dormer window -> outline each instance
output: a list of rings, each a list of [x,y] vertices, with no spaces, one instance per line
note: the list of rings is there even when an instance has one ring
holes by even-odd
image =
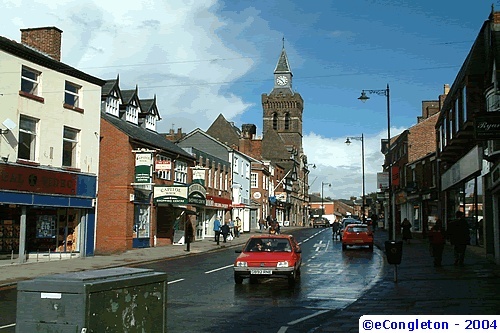
[[[126,106],[126,121],[136,124],[138,124],[138,109],[136,105],[132,104]]]
[[[154,115],[150,114],[148,114],[145,121],[146,123],[146,128],[152,130],[152,131],[156,131],[156,119]]]
[[[115,96],[108,96],[106,99],[106,113],[119,117],[119,99]]]

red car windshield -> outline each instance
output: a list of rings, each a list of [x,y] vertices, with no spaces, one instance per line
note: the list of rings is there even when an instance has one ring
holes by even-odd
[[[290,243],[288,239],[259,238],[255,238],[250,240],[244,250],[246,252],[259,252],[263,251],[268,252],[291,252],[292,250]]]

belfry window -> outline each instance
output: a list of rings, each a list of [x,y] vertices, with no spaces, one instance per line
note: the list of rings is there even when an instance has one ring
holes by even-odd
[[[290,128],[290,114],[287,112],[286,114],[285,112],[284,128],[285,130],[289,130]]]
[[[272,124],[274,130],[277,130],[278,128],[278,121],[277,114],[275,113],[273,113]]]

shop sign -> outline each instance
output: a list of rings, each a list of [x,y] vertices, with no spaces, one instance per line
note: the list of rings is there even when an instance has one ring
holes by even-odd
[[[377,175],[377,184],[378,184],[377,188],[383,190],[383,189],[387,189],[389,186],[389,177],[388,172],[378,172]]]
[[[176,185],[172,186],[166,186],[156,185],[153,190],[153,201],[156,205],[157,203],[180,204],[188,204],[188,186],[180,186]]]
[[[475,138],[481,140],[487,140],[498,139],[500,136],[500,115],[492,113],[488,113],[484,115],[479,115],[474,118],[474,130]]]
[[[205,187],[197,183],[193,183],[189,186],[188,195],[188,204],[205,205],[206,203],[206,191]]]
[[[397,166],[392,166],[392,186],[399,186],[400,182],[399,167]]]
[[[192,168],[192,177],[193,183],[197,183],[203,185],[204,187],[205,183],[205,178],[206,168],[196,167],[194,168]]]
[[[158,171],[167,171],[171,170],[172,166],[172,164],[170,160],[156,160],[155,165],[155,170]]]
[[[135,183],[151,184],[152,168],[152,153],[136,153],[135,174]]]
[[[482,150],[477,146],[476,146],[464,156],[460,160],[454,164],[442,175],[441,180],[442,190],[445,190],[454,185],[464,180],[472,175],[477,172],[481,171],[482,167]]]
[[[206,206],[209,207],[219,208],[223,209],[227,209],[231,207],[232,201],[229,199],[217,197],[209,196],[207,196],[206,201]]]
[[[77,195],[77,184],[78,176],[75,174],[65,172],[61,172],[21,166],[13,166],[4,164],[0,164],[0,188],[3,190],[10,190],[37,193],[72,195]]]

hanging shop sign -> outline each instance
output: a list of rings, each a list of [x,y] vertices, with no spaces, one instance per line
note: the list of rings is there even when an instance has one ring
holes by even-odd
[[[135,184],[150,184],[152,175],[152,153],[146,152],[148,153],[144,153],[136,152],[135,175]]]
[[[192,168],[192,182],[195,183],[201,184],[203,187],[205,184],[205,180],[206,168],[200,167],[196,167]]]
[[[388,172],[378,172],[377,175],[377,184],[378,184],[377,188],[382,189],[380,190],[387,189],[389,186],[389,176]]]
[[[189,186],[188,193],[188,204],[202,205],[205,206],[206,204],[206,191],[205,187],[197,183],[193,183]]]
[[[171,186],[166,186],[156,185],[153,190],[153,202],[156,204],[160,203],[175,204],[188,204],[188,186],[177,186],[179,185]]]

